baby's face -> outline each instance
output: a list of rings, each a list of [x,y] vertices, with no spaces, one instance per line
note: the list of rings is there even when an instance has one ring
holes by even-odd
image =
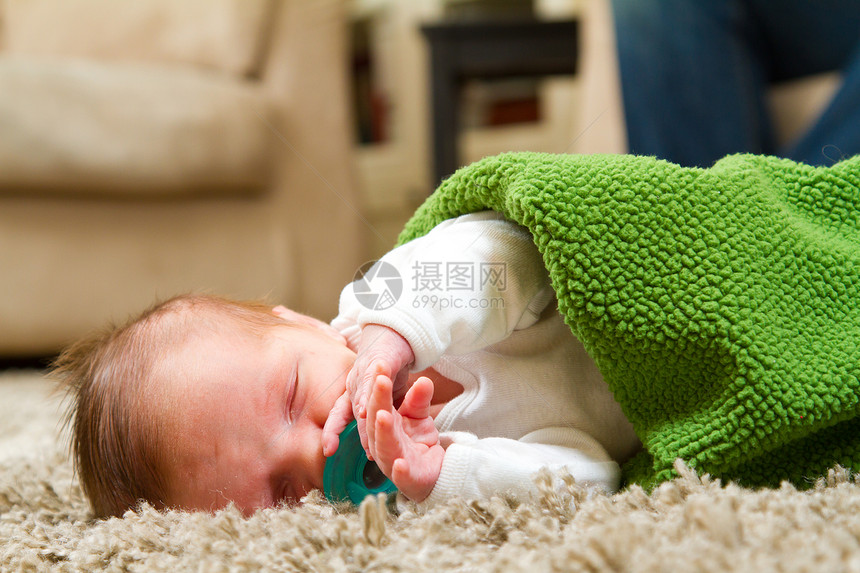
[[[322,429],[337,397],[344,392],[347,374],[356,357],[324,322],[319,328],[286,326],[273,328],[260,338],[240,333],[196,339],[180,350],[178,380],[168,391],[171,405],[168,442],[172,443],[168,474],[168,505],[188,509],[217,510],[231,501],[247,515],[259,508],[295,502],[313,489],[322,489],[324,460],[321,442]]]

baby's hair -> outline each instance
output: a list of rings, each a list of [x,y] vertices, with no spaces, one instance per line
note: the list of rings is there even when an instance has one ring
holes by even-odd
[[[77,476],[97,518],[120,516],[143,500],[161,508],[167,506],[164,473],[168,448],[156,412],[163,403],[156,380],[169,378],[170,356],[193,334],[213,334],[231,327],[245,328],[253,335],[259,335],[271,328],[290,324],[272,313],[271,306],[258,302],[241,302],[210,295],[180,295],[157,304],[120,326],[113,325],[73,344],[63,351],[53,365],[52,375],[65,391],[68,403],[64,427],[71,430],[71,448]]]

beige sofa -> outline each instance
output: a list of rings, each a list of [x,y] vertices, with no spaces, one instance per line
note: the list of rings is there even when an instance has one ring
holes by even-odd
[[[362,222],[351,168],[351,128],[347,92],[346,6],[340,0],[62,0],[0,0],[0,356],[46,355],[109,319],[121,320],[158,299],[183,291],[206,291],[244,298],[266,297],[328,320],[336,310],[337,294],[362,261]]]

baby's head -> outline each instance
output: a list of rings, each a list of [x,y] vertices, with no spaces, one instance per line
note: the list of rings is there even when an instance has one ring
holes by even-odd
[[[215,510],[233,501],[244,512],[297,500],[313,488],[321,489],[323,464],[321,430],[337,397],[344,391],[346,376],[355,358],[342,337],[325,323],[284,309],[277,316],[268,305],[237,302],[206,295],[190,295],[173,298],[152,308],[122,327],[112,328],[74,344],[59,356],[53,373],[64,382],[71,400],[67,419],[72,431],[72,448],[80,481],[97,517],[120,515],[143,499],[158,507]]]

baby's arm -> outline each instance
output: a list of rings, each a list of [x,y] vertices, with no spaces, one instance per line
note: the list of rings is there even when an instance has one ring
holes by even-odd
[[[326,425],[323,438],[325,455],[333,454],[338,442],[337,435],[354,416],[358,421],[362,444],[367,446],[362,417],[374,377],[381,373],[393,379],[395,401],[404,394],[407,368],[418,372],[433,364],[444,354],[463,354],[475,351],[505,339],[512,331],[532,325],[553,297],[546,269],[529,233],[495,214],[487,212],[464,216],[444,222],[425,236],[392,250],[382,260],[400,270],[404,291],[392,307],[381,309],[366,308],[357,298],[350,285],[341,294],[340,313],[333,323],[359,350],[359,357],[348,378],[346,394],[339,400]],[[425,268],[448,269],[449,264],[475,272],[470,289],[458,284],[437,294],[422,282]],[[500,273],[493,281],[482,273],[491,267]]]
[[[430,378],[421,377],[410,387],[399,409],[393,406],[391,380],[379,375],[373,385],[367,412],[370,451],[379,467],[409,500],[430,506],[454,497],[478,499],[504,494],[522,498],[537,492],[534,478],[542,468],[569,472],[580,486],[611,492],[619,488],[620,468],[597,442],[582,432],[570,427],[543,428],[530,433],[518,440],[503,438],[478,438],[469,432],[453,432],[441,437],[429,412],[434,389]]]
[[[439,434],[429,413],[433,390],[433,383],[428,377],[420,377],[407,392],[400,407],[395,410],[392,397],[392,382],[387,376],[379,376],[374,383],[367,411],[368,442],[373,457],[379,467],[394,483],[400,492],[413,501],[422,502],[434,488],[440,474],[445,454],[439,440]]]
[[[403,245],[386,254],[382,259],[400,271],[403,291],[393,305],[384,309],[370,309],[357,304],[357,324],[383,324],[396,331],[408,341],[414,353],[413,371],[420,371],[436,363],[442,355],[462,355],[483,349],[507,338],[513,331],[529,327],[535,323],[544,309],[554,298],[546,268],[529,232],[491,212],[467,215],[443,222],[425,236]]]
[[[445,450],[443,464],[435,487],[423,503],[426,508],[455,497],[467,499],[487,499],[496,495],[509,495],[523,500],[538,492],[533,479],[543,467],[553,472],[567,471],[575,478],[577,485],[607,492],[616,491],[620,482],[620,467],[592,439],[571,428],[560,427],[537,430],[517,440],[497,437],[481,438],[467,432],[448,432],[440,435],[440,441]]]

